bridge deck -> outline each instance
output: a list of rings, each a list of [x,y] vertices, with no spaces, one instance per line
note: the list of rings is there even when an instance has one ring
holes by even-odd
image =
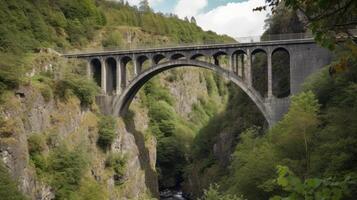
[[[65,53],[61,55],[69,58],[80,58],[100,56],[122,55],[135,54],[142,54],[153,53],[166,52],[181,51],[204,50],[210,49],[231,48],[244,48],[248,47],[267,46],[271,46],[288,45],[297,44],[316,43],[312,38],[307,38],[305,39],[292,39],[288,40],[268,41],[257,42],[247,43],[241,43],[215,44],[190,45],[178,46],[156,48],[143,48],[127,50],[93,51],[94,52]]]

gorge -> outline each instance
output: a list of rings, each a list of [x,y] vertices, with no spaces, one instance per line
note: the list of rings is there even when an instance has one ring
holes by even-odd
[[[357,50],[354,25],[346,27],[347,33],[332,28],[339,19],[348,21],[355,16],[357,6],[354,1],[346,0],[339,2],[339,6],[348,5],[341,14],[338,10],[319,23],[308,23],[296,8],[287,4],[271,3],[275,10],[266,20],[266,29],[259,42],[238,42],[229,36],[202,30],[194,19],[182,19],[172,14],[157,13],[149,7],[150,1],[142,1],[137,8],[124,1],[86,0],[35,0],[16,0],[0,2],[0,199],[77,200],[155,200],[177,200],[308,199],[356,199],[357,92]],[[334,8],[336,2],[328,1],[328,6],[315,4],[308,6],[316,13]],[[308,8],[304,14],[309,15]]]

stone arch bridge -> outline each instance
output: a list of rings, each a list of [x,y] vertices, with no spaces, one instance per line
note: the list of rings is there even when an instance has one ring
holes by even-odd
[[[270,126],[279,120],[287,112],[291,96],[299,92],[304,81],[309,75],[331,62],[331,52],[318,46],[312,39],[300,39],[296,40],[271,41],[252,43],[241,43],[206,45],[186,46],[167,48],[159,48],[82,53],[64,54],[63,57],[82,59],[88,61],[87,72],[89,78],[93,78],[102,89],[102,94],[96,99],[104,114],[122,115],[126,112],[131,102],[141,87],[154,76],[169,69],[186,66],[204,68],[215,72],[238,85],[252,100],[263,114]],[[278,83],[281,70],[286,74],[284,85]],[[256,78],[263,82],[263,91],[256,88]],[[285,59],[284,67],[275,70],[275,65]],[[260,59],[261,69],[255,70],[255,62]],[[279,94],[277,87],[284,87],[284,94]]]

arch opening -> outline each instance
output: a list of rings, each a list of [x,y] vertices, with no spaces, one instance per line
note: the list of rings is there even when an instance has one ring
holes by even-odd
[[[222,68],[228,69],[228,71],[230,67],[229,64],[229,57],[227,53],[225,52],[220,51],[218,52],[213,55],[213,58],[214,64]]]
[[[252,84],[254,88],[254,89],[258,91],[262,97],[266,97],[268,92],[268,60],[267,53],[263,50],[259,49],[252,52],[252,56],[251,60],[252,60],[251,68],[252,72]]]
[[[121,85],[122,89],[125,89],[132,77],[133,78],[134,76],[134,63],[131,57],[126,56],[121,59]]]
[[[101,61],[99,59],[95,58],[90,61],[91,72],[91,76],[99,87],[101,87],[102,71],[101,69],[102,67]]]
[[[272,54],[272,91],[274,96],[278,98],[282,98],[287,97],[291,94],[290,83],[290,55],[288,51],[286,49],[282,48],[277,48],[279,49],[274,50]]]
[[[147,56],[143,55],[141,57],[140,55],[137,59],[137,73],[141,73],[140,72],[151,67],[150,59]]]
[[[192,55],[190,59],[204,62],[209,62],[209,57],[206,55],[199,53],[200,54],[196,54]]]
[[[168,60],[165,56],[161,54],[156,54],[158,55],[154,55],[153,58],[153,64],[155,65],[160,64]]]
[[[117,62],[114,58],[110,57],[111,58],[106,59],[106,93],[109,94],[114,94],[116,89],[117,79],[117,75],[116,77],[117,71]]]
[[[121,96],[117,97],[114,101],[113,115],[125,115],[132,101],[137,93],[143,85],[156,75],[167,70],[180,67],[197,67],[207,69],[213,71],[218,74],[226,78],[231,81],[239,87],[249,96],[259,109],[265,118],[268,123],[271,124],[271,117],[265,106],[263,100],[260,95],[253,91],[249,89],[242,79],[237,76],[230,73],[230,71],[216,66],[210,63],[192,60],[177,60],[175,61],[167,62],[156,66],[147,70],[142,73],[132,81],[128,87],[124,90]]]
[[[171,57],[171,60],[177,60],[182,59],[180,60],[185,59],[186,59],[186,56],[182,54],[178,53],[177,54],[173,54]]]
[[[245,79],[244,74],[247,67],[248,61],[247,54],[242,50],[237,50],[239,51],[235,51],[232,55],[232,69],[234,73],[243,79]]]

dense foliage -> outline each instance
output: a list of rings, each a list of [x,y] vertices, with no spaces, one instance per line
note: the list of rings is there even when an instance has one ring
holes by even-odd
[[[291,0],[287,1],[279,0],[266,0],[266,5],[260,6],[254,10],[259,10],[266,9],[269,7],[274,11],[276,11],[278,7],[282,5],[288,9],[299,12],[300,16],[304,18],[309,28],[313,32],[316,41],[320,42],[322,45],[333,50],[338,42],[345,38],[352,39],[355,37],[351,29],[355,29],[357,24],[357,2],[354,0]]]
[[[109,155],[105,163],[107,168],[111,168],[114,172],[114,180],[116,185],[120,185],[124,182],[123,178],[125,173],[126,167],[126,158],[122,155],[118,153],[113,153]]]
[[[104,150],[109,150],[116,136],[116,131],[117,127],[116,120],[114,117],[110,116],[104,116],[99,120],[98,131],[99,136],[97,142],[97,144]]]

